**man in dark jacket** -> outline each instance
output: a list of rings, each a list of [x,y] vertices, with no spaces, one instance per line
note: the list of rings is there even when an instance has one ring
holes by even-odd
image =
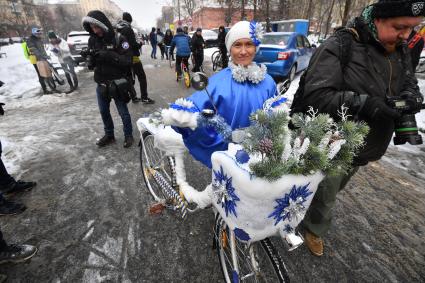
[[[87,56],[88,65],[89,69],[94,69],[94,80],[98,85],[96,89],[98,103],[100,112],[104,125],[105,134],[96,144],[100,147],[102,147],[115,142],[113,121],[110,112],[110,103],[113,98],[119,114],[122,120],[125,139],[123,146],[127,148],[133,144],[132,127],[131,118],[127,106],[128,101],[130,100],[129,91],[129,78],[127,78],[132,64],[132,58],[133,54],[128,40],[122,35],[118,35],[114,32],[112,24],[101,11],[95,10],[89,12],[83,19],[83,28],[90,33],[88,45],[88,50],[89,54],[82,54]]]
[[[205,42],[202,36],[202,29],[198,27],[196,31],[193,35],[191,41],[192,50],[194,61],[194,66],[192,70],[192,72],[199,72],[201,69],[204,57],[204,52]]]
[[[123,12],[123,19],[117,23],[117,31],[123,35],[128,41],[131,49],[133,53],[133,59],[132,70],[139,80],[141,96],[141,101],[146,104],[151,104],[155,102],[148,97],[147,88],[147,84],[146,75],[144,71],[142,63],[140,59],[140,51],[141,45],[137,41],[133,30],[131,26],[132,18],[131,13]],[[132,89],[132,102],[138,102],[137,94],[133,86]]]
[[[303,226],[306,230],[305,240],[308,247],[314,255],[319,256],[323,255],[323,237],[330,227],[332,209],[335,204],[337,194],[344,187],[360,166],[365,166],[368,162],[379,160],[384,154],[389,144],[394,131],[394,121],[401,115],[387,104],[387,97],[394,96],[403,96],[411,103],[416,105],[421,104],[423,99],[412,71],[410,56],[407,52],[405,42],[413,28],[421,22],[425,14],[424,5],[415,5],[416,0],[394,1],[381,0],[364,9],[362,15],[354,20],[348,29],[331,37],[317,49],[311,60],[305,76],[300,81],[300,87],[294,99],[293,112],[306,112],[310,105],[320,113],[328,113],[335,119],[340,119],[338,113],[343,105],[349,109],[348,113],[353,119],[366,122],[370,128],[365,144],[356,157],[353,164],[354,168],[345,175],[327,177],[321,182],[303,222]],[[344,56],[349,57],[346,63],[342,64]]]
[[[179,78],[182,75],[181,64],[183,61],[187,68],[189,68],[189,64],[188,60],[190,56],[191,52],[190,43],[190,37],[183,32],[182,28],[178,27],[180,28],[177,28],[177,33],[174,37],[171,43],[171,51],[170,51],[172,54],[175,47],[177,49],[176,54],[176,71]]]
[[[218,39],[218,45],[220,52],[222,56],[222,68],[226,68],[228,66],[228,62],[227,49],[225,43],[226,32],[224,26],[220,26],[219,28]]]
[[[158,59],[156,58],[157,44],[157,40],[156,31],[155,27],[152,27],[152,29],[149,35],[149,40],[152,47],[151,58],[154,59]]]
[[[167,29],[165,34],[164,36],[164,40],[163,40],[166,50],[166,57],[168,61],[169,59],[169,54],[174,62],[174,55],[172,53],[170,54],[171,43],[173,38],[173,35],[170,29]]]

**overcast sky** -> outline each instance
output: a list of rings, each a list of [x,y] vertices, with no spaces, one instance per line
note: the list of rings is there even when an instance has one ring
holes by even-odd
[[[173,1],[169,0],[137,0],[139,1],[131,0],[112,0],[124,11],[129,12],[132,16],[134,21],[136,21],[138,26],[144,29],[150,30],[150,28],[156,26],[156,19],[161,16],[161,7]]]

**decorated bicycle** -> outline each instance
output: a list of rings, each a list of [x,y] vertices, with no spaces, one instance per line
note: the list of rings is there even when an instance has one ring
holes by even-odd
[[[318,185],[325,175],[348,169],[356,150],[362,145],[367,129],[366,125],[349,121],[345,109],[341,108],[340,121],[334,121],[327,115],[318,115],[312,108],[308,115],[296,114],[290,117],[284,94],[276,95],[276,87],[271,77],[266,74],[265,67],[252,63],[261,35],[261,25],[242,21],[233,26],[226,38],[226,45],[231,54],[233,63],[209,79],[198,73],[192,80],[192,85],[199,91],[185,99],[179,99],[159,114],[140,119],[137,124],[141,134],[141,164],[146,185],[157,202],[153,209],[165,207],[180,211],[183,217],[199,208],[212,207],[216,217],[214,232],[215,242],[225,282],[288,282],[289,278],[284,263],[269,238],[273,236],[279,236],[285,239],[291,250],[302,244],[302,238],[296,234],[296,229],[311,202]],[[196,159],[211,169],[212,181],[202,192],[195,189],[186,181],[184,154],[188,151]],[[290,131],[289,125],[290,120],[295,129]]]

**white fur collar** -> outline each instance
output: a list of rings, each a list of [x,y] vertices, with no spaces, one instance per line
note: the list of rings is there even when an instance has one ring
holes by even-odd
[[[232,75],[234,80],[240,83],[242,83],[246,81],[247,80],[251,82],[252,83],[257,84],[264,80],[267,70],[266,66],[262,63],[259,67],[256,63],[251,63],[248,67],[244,67],[241,65],[235,65],[234,63],[230,62],[229,63],[229,68],[231,69]]]

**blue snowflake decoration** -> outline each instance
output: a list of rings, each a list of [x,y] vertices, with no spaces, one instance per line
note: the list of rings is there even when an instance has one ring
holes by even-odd
[[[285,97],[283,97],[273,102],[271,106],[272,108],[275,107],[276,107],[286,102],[287,100],[287,98]]]
[[[284,231],[287,233],[291,233],[295,230],[288,224],[286,224],[284,228]]]
[[[263,36],[263,28],[261,23],[258,23],[254,21],[251,21],[250,24],[250,33],[249,31],[252,40],[255,46],[259,46],[261,44],[261,40]]]
[[[244,150],[238,150],[236,153],[235,157],[237,162],[241,164],[244,164],[248,162],[250,158],[249,154]]]
[[[244,231],[245,230],[239,228],[235,228],[234,230],[235,236],[239,239],[243,241],[249,241],[251,239],[248,233]]]
[[[310,183],[306,184],[307,185],[297,187],[294,185],[289,193],[290,194],[285,194],[284,198],[276,199],[277,204],[274,208],[275,210],[267,217],[276,219],[275,225],[277,225],[280,221],[284,221],[288,219],[290,222],[294,218],[300,220],[300,215],[305,209],[304,203],[307,199],[312,193],[308,188]]]
[[[221,204],[225,211],[227,217],[229,213],[233,213],[237,218],[236,207],[237,206],[236,202],[241,200],[239,198],[235,193],[235,189],[232,184],[232,177],[228,177],[224,172],[222,166],[220,166],[220,171],[213,171],[214,177],[213,185],[214,193],[217,197],[217,204]]]

